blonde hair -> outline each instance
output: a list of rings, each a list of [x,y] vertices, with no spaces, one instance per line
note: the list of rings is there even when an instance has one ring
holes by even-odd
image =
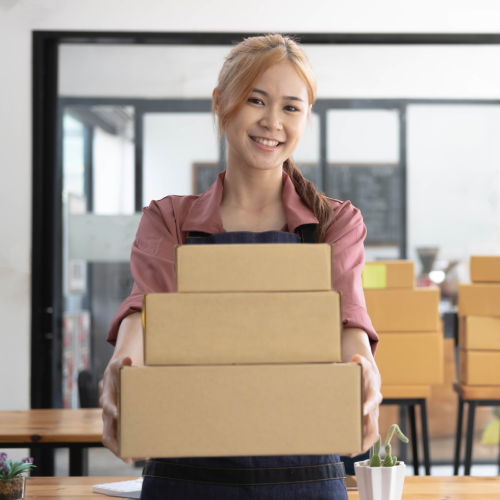
[[[266,70],[275,64],[285,61],[291,62],[299,75],[303,80],[307,88],[309,104],[314,104],[316,97],[316,79],[306,54],[297,42],[290,37],[276,34],[247,38],[235,46],[227,56],[218,77],[217,88],[219,92],[217,102],[213,101],[212,112],[218,118],[218,132],[221,136],[229,121],[240,109],[244,104],[252,91],[257,81]],[[318,193],[313,183],[304,178],[291,157],[283,162],[283,168],[290,177],[298,194],[319,221],[316,231],[316,237],[319,242],[324,241],[325,231],[333,216],[332,209],[323,193]]]

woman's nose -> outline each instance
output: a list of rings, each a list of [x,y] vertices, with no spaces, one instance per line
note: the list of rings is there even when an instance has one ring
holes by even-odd
[[[268,108],[265,115],[261,121],[261,125],[270,130],[282,130],[282,124],[280,119],[278,110],[272,108]]]

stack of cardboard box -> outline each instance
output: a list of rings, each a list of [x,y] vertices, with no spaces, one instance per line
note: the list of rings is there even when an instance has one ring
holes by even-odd
[[[365,265],[362,276],[367,308],[374,327],[379,335],[380,341],[376,355],[376,362],[381,374],[383,386],[394,385],[434,385],[441,384],[443,380],[443,337],[438,310],[440,291],[436,288],[414,288],[414,267],[412,261],[376,261]]]
[[[471,284],[459,285],[459,336],[460,358],[460,383],[467,385],[500,385],[500,257],[472,256],[471,261]]]
[[[145,367],[123,367],[120,372],[118,439],[121,457],[199,457],[303,454],[358,453],[362,448],[362,373],[359,364],[341,364],[341,295],[331,290],[331,245],[281,245],[266,244],[262,245],[189,245],[176,248],[177,293],[145,294],[143,308]]]

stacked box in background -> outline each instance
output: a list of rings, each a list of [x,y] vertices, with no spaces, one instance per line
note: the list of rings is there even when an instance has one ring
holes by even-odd
[[[467,385],[500,385],[500,257],[478,256],[471,256],[471,284],[459,286],[459,336],[460,358],[460,382]]]
[[[340,294],[331,290],[331,245],[231,245],[190,245],[176,248],[177,293],[144,295],[143,311],[145,367],[125,367],[120,370],[119,413],[119,443],[121,457],[140,456],[181,457],[351,453],[360,452],[362,447],[362,368],[356,364],[341,364],[341,338],[342,326]]]
[[[443,381],[443,338],[438,311],[440,292],[438,288],[414,288],[414,267],[412,261],[376,261],[365,265],[362,277],[368,313],[379,336],[380,340],[376,355],[377,365],[380,371],[383,385],[440,385]]]

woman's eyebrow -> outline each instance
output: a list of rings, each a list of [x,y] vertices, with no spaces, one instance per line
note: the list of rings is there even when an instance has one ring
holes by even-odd
[[[304,100],[298,97],[294,96],[283,96],[283,99],[286,100],[292,100],[297,101],[304,102]],[[269,94],[267,92],[260,89],[255,88],[254,87],[253,92],[261,94],[268,97]]]

